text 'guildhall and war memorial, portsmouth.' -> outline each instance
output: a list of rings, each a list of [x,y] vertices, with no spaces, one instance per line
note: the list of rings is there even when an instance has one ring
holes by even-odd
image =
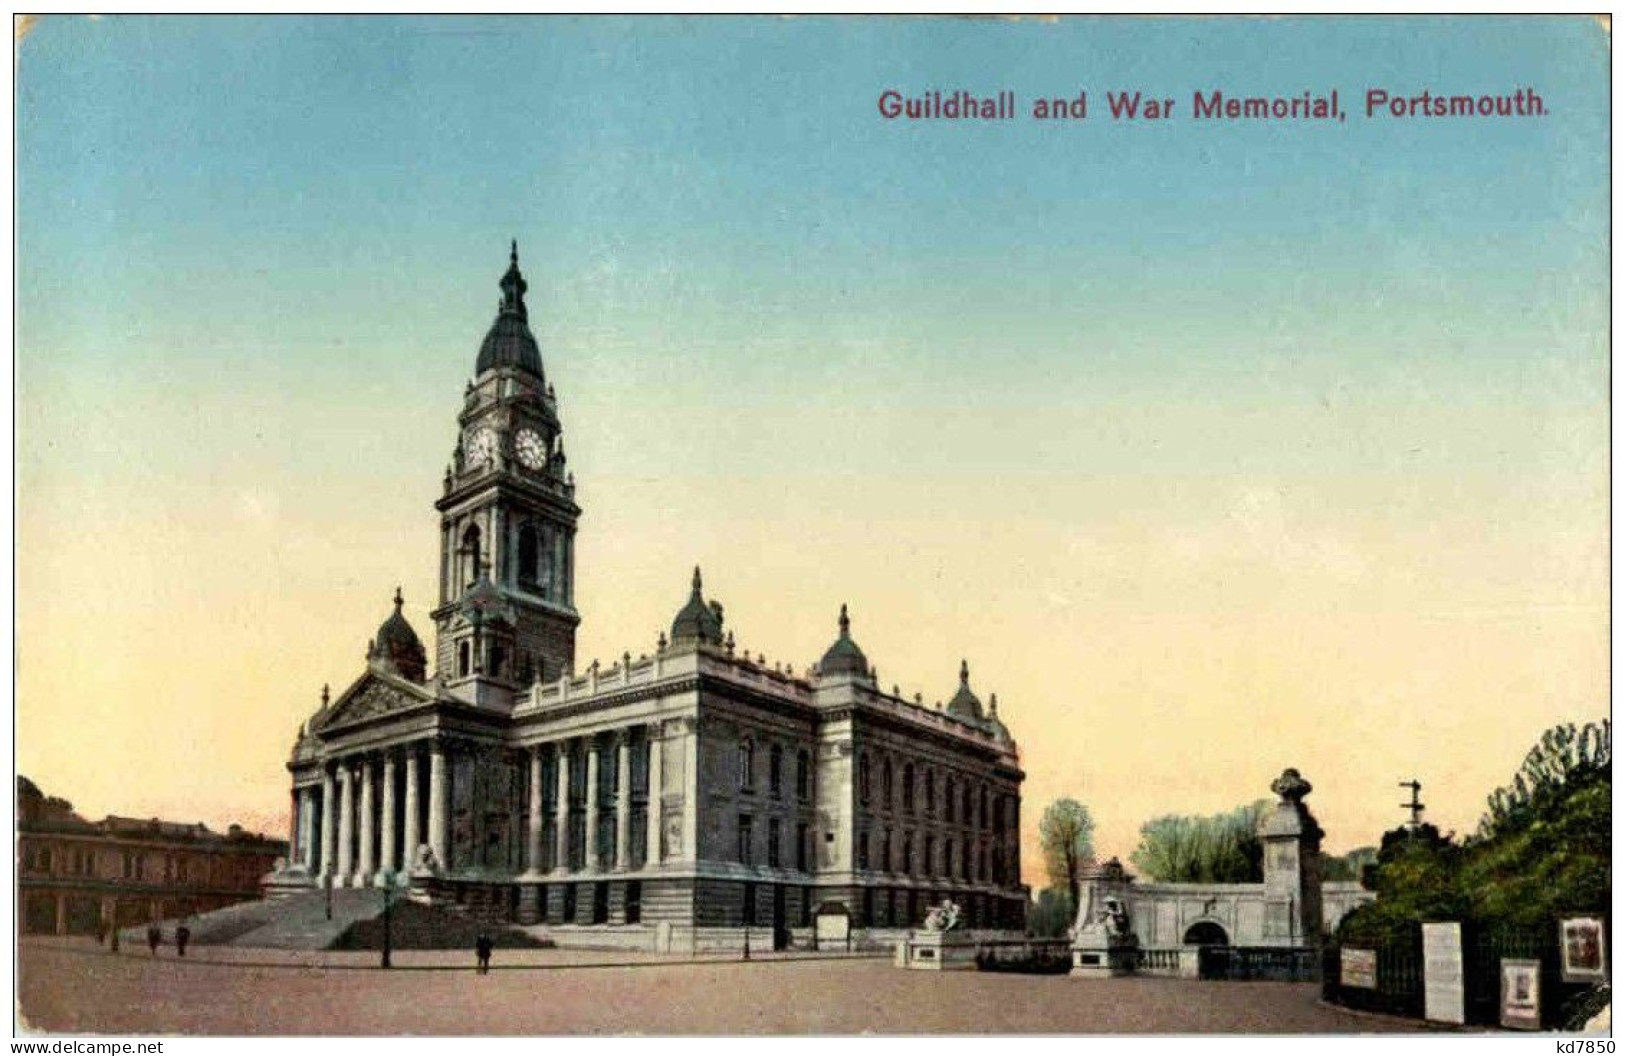
[[[292,862],[270,880],[273,889],[410,885],[419,896],[523,924],[546,924],[554,941],[679,948],[736,942],[743,927],[770,928],[776,944],[808,942],[814,914],[845,912],[857,939],[918,924],[929,904],[950,897],[963,906],[974,928],[1021,928],[1027,896],[1019,875],[1020,764],[1015,742],[997,714],[996,697],[983,705],[960,663],[958,693],[940,711],[882,690],[841,606],[834,642],[805,674],[772,667],[737,650],[718,603],[705,598],[699,569],[674,574],[675,618],[648,653],[577,670],[574,539],[581,511],[565,461],[557,402],[529,324],[516,247],[501,285],[500,313],[484,338],[458,419],[454,452],[439,498],[440,573],[432,675],[424,646],[401,612],[401,597],[368,646],[365,672],[302,725],[289,766],[293,781]]]

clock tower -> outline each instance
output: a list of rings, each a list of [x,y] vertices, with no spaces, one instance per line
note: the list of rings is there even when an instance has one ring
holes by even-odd
[[[512,691],[538,680],[553,680],[574,667],[574,632],[580,620],[574,606],[574,539],[580,508],[575,504],[573,476],[567,469],[554,391],[545,379],[538,345],[530,330],[524,297],[527,286],[518,267],[516,243],[500,285],[502,296],[497,317],[483,341],[458,419],[458,435],[439,501],[441,553],[439,603],[432,615],[437,629],[436,666],[449,690],[477,704],[511,707]]]

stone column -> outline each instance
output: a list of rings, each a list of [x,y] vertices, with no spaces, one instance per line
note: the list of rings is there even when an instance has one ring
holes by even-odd
[[[395,788],[395,749],[389,749],[384,755],[382,775],[380,823],[381,824],[379,873],[392,873],[399,868],[395,834],[396,807]]]
[[[700,737],[697,718],[685,720],[690,731],[684,745],[683,807],[683,837],[682,860],[691,863],[698,862],[698,758]]]
[[[558,742],[556,750],[557,790],[555,809],[555,858],[554,873],[565,873],[569,871],[569,803],[570,757],[568,742]]]
[[[300,807],[299,859],[307,872],[314,873],[315,865],[315,787],[307,785],[300,789],[299,803]]]
[[[348,762],[341,762],[338,771],[338,844],[335,862],[335,886],[343,886],[349,883],[353,869],[352,854],[352,841],[354,822],[354,814],[352,792],[352,776]]]
[[[371,884],[376,869],[374,849],[375,831],[374,806],[375,802],[373,768],[373,760],[364,756],[360,766],[361,785],[360,789],[359,824],[360,841],[355,886],[364,887]]]
[[[421,768],[418,753],[413,745],[407,745],[403,759],[405,784],[404,793],[402,856],[402,868],[410,873],[416,864],[420,834],[418,786]]]
[[[629,869],[630,847],[631,776],[629,731],[622,730],[616,741],[617,767],[617,781],[615,835],[615,871],[625,872]]]
[[[289,847],[288,862],[290,866],[298,861],[302,848],[300,837],[300,819],[301,793],[299,787],[292,787],[290,794],[290,806],[291,810],[289,826]]]
[[[446,787],[446,767],[444,746],[436,740],[431,744],[430,753],[429,816],[428,822],[429,830],[427,839],[438,867],[442,870],[448,869],[446,838],[448,825]]]
[[[320,858],[320,875],[324,878],[334,873],[336,834],[336,802],[334,777],[331,771],[324,766],[321,787],[322,804]]]
[[[542,748],[538,745],[531,748],[529,762],[528,840],[527,845],[527,873],[539,875],[542,871],[543,835],[543,782]]]
[[[649,754],[645,868],[658,866],[661,861],[661,821],[662,807],[661,786],[663,781],[662,760],[661,723],[656,722],[648,726],[648,742]]]
[[[600,767],[600,743],[596,737],[589,740],[586,779],[585,848],[584,865],[587,872],[597,872],[600,868],[597,840],[598,808],[598,791]]]

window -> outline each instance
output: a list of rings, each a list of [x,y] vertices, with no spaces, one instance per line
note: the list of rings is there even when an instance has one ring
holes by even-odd
[[[950,823],[955,823],[955,798],[953,782],[951,777],[944,779],[944,813],[946,820]]]
[[[625,923],[630,924],[641,923],[641,881],[632,880],[626,882],[625,895]]]
[[[796,793],[799,800],[806,801],[810,796],[810,760],[809,753],[805,750],[799,750],[797,754],[796,773]]]
[[[869,755],[865,753],[860,757],[859,772],[859,797],[860,803],[867,805],[870,799],[870,774],[871,768]]]
[[[746,813],[738,816],[737,845],[737,860],[743,864],[751,864],[752,827],[753,823],[752,817]]]
[[[768,829],[768,837],[767,858],[769,867],[779,867],[781,863],[780,845],[781,837],[781,823],[779,819],[775,818],[769,820]]]
[[[892,833],[889,828],[883,831],[880,854],[880,868],[884,871],[892,871]]]
[[[796,830],[796,868],[802,871],[808,871],[809,852],[808,827],[807,823],[798,823]]]
[[[783,753],[781,747],[776,744],[771,747],[769,756],[770,768],[769,780],[770,786],[770,794],[775,798],[780,798],[782,794],[783,774]]]
[[[458,677],[466,677],[470,672],[471,661],[470,642],[465,641],[458,644],[458,656],[457,665]]]
[[[746,738],[740,741],[738,748],[738,785],[741,790],[750,790],[753,785],[753,764],[754,746],[751,738]]]
[[[996,883],[1002,883],[1003,877],[1003,856],[999,847],[995,846],[992,850],[992,863],[991,880]]]
[[[525,523],[519,530],[517,540],[517,575],[519,583],[525,586],[534,587],[538,585],[539,571],[539,546],[537,530],[533,524]]]
[[[983,785],[980,790],[979,823],[979,827],[986,829],[988,826],[988,792],[987,787]]]
[[[903,794],[904,810],[913,812],[915,803],[915,790],[914,786],[915,778],[913,763],[909,763],[904,765],[903,774]]]
[[[869,869],[869,836],[867,832],[859,834],[858,841],[858,868],[863,869]]]
[[[481,556],[481,534],[477,525],[471,524],[464,533],[462,550],[465,557],[465,561],[463,581],[464,585],[471,585],[478,577],[482,561]]]
[[[752,927],[757,924],[756,903],[756,885],[752,883],[744,883],[743,890],[742,921],[745,926]]]
[[[936,783],[934,771],[928,769],[925,774],[925,790],[924,794],[925,800],[924,808],[928,816],[934,815],[936,810]]]
[[[929,876],[935,875],[935,837],[929,835],[925,837],[922,863],[924,875]]]
[[[883,805],[888,809],[894,808],[893,767],[889,758],[882,762],[881,777],[881,796]]]
[[[489,651],[489,674],[494,677],[504,677],[504,668],[506,661],[505,649],[500,645],[492,644]]]
[[[973,810],[972,791],[968,783],[963,788],[961,808],[961,820],[963,824],[969,825],[973,823]]]
[[[902,872],[906,875],[912,875],[914,871],[914,855],[913,834],[905,833],[902,846]]]
[[[943,852],[942,875],[951,878],[954,874],[955,852],[956,848],[955,841],[951,839],[945,839],[944,843]]]
[[[594,883],[593,888],[592,923],[597,924],[608,923],[608,903],[609,883],[602,881]]]

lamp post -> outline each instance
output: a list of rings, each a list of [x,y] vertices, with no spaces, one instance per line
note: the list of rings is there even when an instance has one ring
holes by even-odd
[[[325,891],[325,914],[326,920],[331,921],[333,913],[333,875],[331,871],[328,871],[325,878],[324,893]]]
[[[391,969],[392,935],[392,921],[391,912],[395,887],[395,871],[385,868],[381,874],[383,885],[383,936],[380,967],[384,969]]]

